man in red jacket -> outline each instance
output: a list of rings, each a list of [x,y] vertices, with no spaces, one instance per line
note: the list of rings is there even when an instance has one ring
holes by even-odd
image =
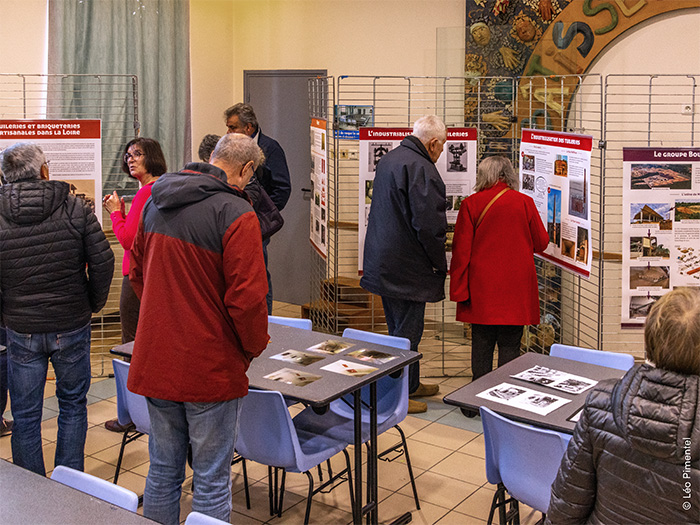
[[[251,206],[242,191],[264,156],[253,140],[241,134],[230,134],[220,140],[208,163],[190,163],[179,173],[164,174],[154,185],[151,198],[144,207],[141,224],[132,249],[130,281],[142,304],[128,381],[128,389],[147,397],[151,426],[149,437],[150,466],[144,496],[144,515],[163,524],[178,524],[181,487],[184,480],[188,445],[192,445],[194,480],[193,509],[225,521],[229,520],[231,508],[230,468],[236,435],[239,399],[247,394],[248,384],[246,373],[251,360],[262,352],[268,342],[266,296],[267,284],[259,223]]]

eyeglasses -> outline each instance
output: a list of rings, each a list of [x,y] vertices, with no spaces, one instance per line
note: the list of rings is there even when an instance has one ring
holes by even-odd
[[[125,163],[128,163],[129,159],[134,158],[132,159],[137,160],[143,156],[145,154],[139,151],[134,151],[133,153],[129,153],[129,152],[125,153],[123,159]]]

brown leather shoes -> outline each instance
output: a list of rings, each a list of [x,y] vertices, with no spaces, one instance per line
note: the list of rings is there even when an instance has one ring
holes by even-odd
[[[115,419],[106,421],[104,425],[107,430],[114,432],[121,433],[133,430],[135,429],[135,425],[132,423],[125,425],[120,425],[117,418]]]
[[[423,413],[427,411],[427,405],[425,402],[413,400],[414,399],[409,399],[408,404],[408,413],[411,414],[419,413]]]
[[[410,398],[417,397],[427,397],[435,395],[439,393],[439,385],[435,384],[426,384],[420,383],[418,389],[414,392],[409,395]]]

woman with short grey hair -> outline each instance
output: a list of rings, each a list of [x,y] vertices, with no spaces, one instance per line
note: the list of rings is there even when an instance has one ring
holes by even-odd
[[[457,320],[472,324],[472,351],[471,360],[473,381],[491,371],[495,346],[498,345],[498,367],[519,356],[521,336],[525,325],[538,324],[540,319],[538,285],[533,255],[547,249],[549,237],[532,198],[518,191],[518,178],[509,159],[499,156],[485,158],[479,165],[474,193],[464,200],[460,208],[453,240],[450,274],[450,298],[457,303]]]

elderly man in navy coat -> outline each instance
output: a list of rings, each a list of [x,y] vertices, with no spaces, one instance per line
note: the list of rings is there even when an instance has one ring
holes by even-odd
[[[390,335],[408,338],[411,342],[411,350],[416,351],[422,337],[426,302],[437,302],[445,298],[444,286],[447,269],[445,250],[446,230],[446,193],[445,186],[435,166],[446,141],[446,127],[439,118],[431,115],[422,117],[415,122],[412,134],[406,137],[399,146],[383,156],[377,165],[364,248],[363,275],[360,283],[363,288],[381,296]],[[412,397],[430,396],[438,393],[438,385],[420,384],[420,370],[417,362],[409,367],[409,392]],[[426,403],[410,399],[409,413],[423,412],[428,409]]]

